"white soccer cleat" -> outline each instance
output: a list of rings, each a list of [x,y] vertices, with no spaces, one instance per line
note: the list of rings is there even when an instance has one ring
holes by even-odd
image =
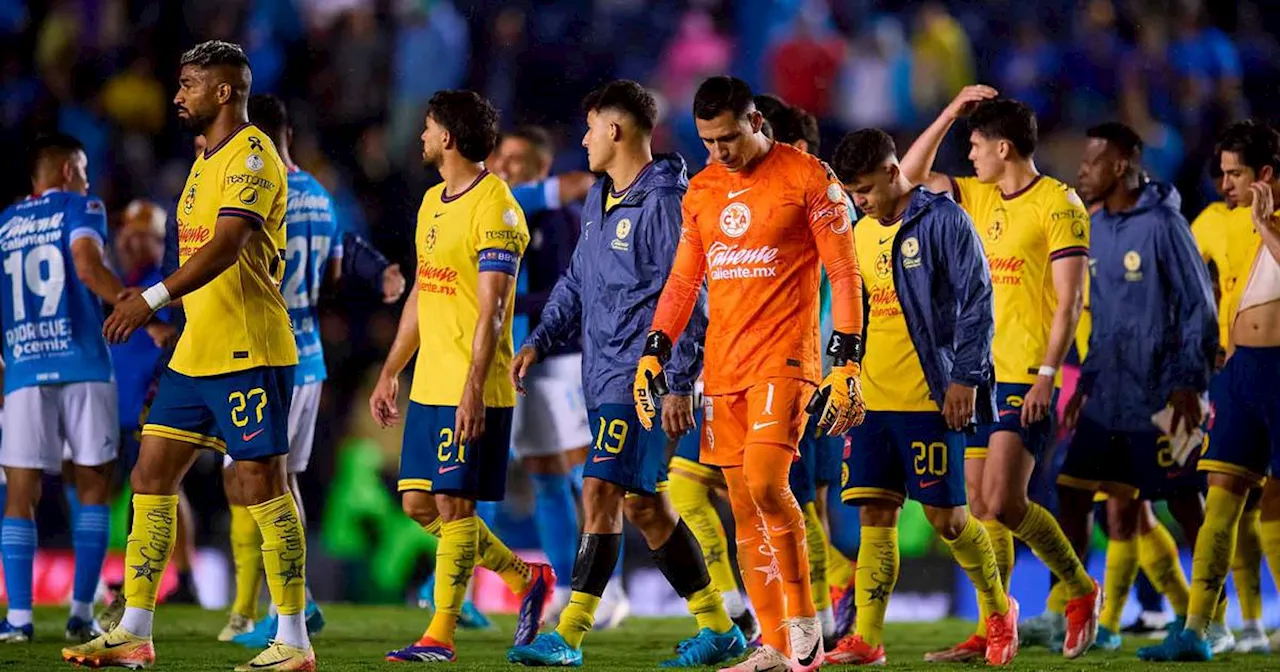
[[[1205,639],[1207,640],[1214,655],[1218,655],[1231,652],[1235,649],[1237,643],[1234,634],[1225,625],[1213,623],[1208,626]]]
[[[629,599],[622,587],[613,588],[613,583],[607,588],[596,611],[595,630],[608,630],[617,628],[630,615],[631,607]]]
[[[236,636],[249,633],[254,630],[255,624],[253,620],[240,614],[232,613],[229,618],[228,622],[220,632],[217,638],[218,642],[231,642]]]
[[[733,666],[722,668],[718,672],[790,672],[792,663],[790,659],[783,655],[771,646],[765,644],[755,649],[747,658]]]
[[[553,626],[557,625],[561,614],[568,604],[571,598],[571,590],[566,590],[561,587],[557,587],[553,594],[551,599],[544,608],[543,617],[543,623],[549,626]]]
[[[822,625],[819,619],[815,617],[803,617],[791,619],[788,624],[792,655],[791,668],[793,672],[812,672],[822,665],[825,659],[824,652]]]
[[[1266,635],[1265,631],[1259,626],[1247,626],[1241,630],[1233,650],[1236,653],[1246,654],[1257,653],[1268,654],[1271,650],[1271,644]]]

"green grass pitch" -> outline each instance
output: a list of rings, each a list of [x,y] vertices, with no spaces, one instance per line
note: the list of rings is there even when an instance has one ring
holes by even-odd
[[[426,624],[427,612],[411,608],[332,605],[324,608],[328,626],[315,640],[319,671],[400,670],[416,665],[384,662],[383,653],[417,639]],[[250,659],[254,653],[236,645],[218,643],[214,637],[225,622],[225,614],[191,607],[161,606],[156,617],[157,670],[227,670]],[[654,670],[679,639],[693,633],[692,619],[631,619],[619,630],[589,634],[585,647],[585,667],[603,670]],[[1280,669],[1280,659],[1257,655],[1232,655],[1203,665],[1171,664],[1159,669],[1138,661],[1132,652],[1149,640],[1129,640],[1121,653],[1092,652],[1078,661],[1067,661],[1040,648],[1021,652],[1012,667],[1023,670],[1141,670],[1164,669],[1180,672],[1201,669],[1243,671]],[[888,668],[902,670],[938,670],[946,667],[922,663],[923,652],[959,641],[970,632],[971,624],[950,620],[931,624],[889,624],[887,630]],[[74,669],[59,659],[66,613],[64,609],[39,609],[36,616],[36,642],[23,645],[0,645],[0,671]],[[459,638],[459,662],[450,668],[458,671],[515,669],[504,661],[513,628],[513,618],[499,618],[496,631],[462,633]]]

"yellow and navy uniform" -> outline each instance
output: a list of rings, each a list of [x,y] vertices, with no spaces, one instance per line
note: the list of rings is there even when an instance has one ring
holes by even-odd
[[[1011,431],[1018,433],[1028,451],[1038,457],[1053,436],[1053,413],[1031,427],[1022,427],[1020,417],[1023,400],[1036,379],[1049,343],[1053,317],[1058,301],[1053,282],[1052,263],[1059,259],[1089,255],[1089,215],[1081,199],[1069,186],[1053,178],[1039,174],[1028,186],[1013,194],[1003,194],[995,184],[985,184],[974,178],[952,178],[952,192],[958,203],[970,214],[981,237],[991,270],[996,328],[993,347],[996,368],[998,421],[970,437],[967,458],[984,458],[990,432]],[[1051,408],[1056,407],[1056,388]],[[1060,385],[1061,373],[1054,382]]]
[[[854,228],[855,247],[865,293],[869,298],[865,342],[866,354],[860,379],[867,411],[863,424],[850,431],[850,445],[842,475],[842,501],[855,503],[875,499],[902,503],[907,496],[926,505],[944,507],[959,506],[965,503],[965,487],[963,474],[964,434],[949,430],[931,393],[894,283],[895,251],[903,247],[897,236],[903,225],[902,217],[886,223],[864,216]]]
[[[503,497],[515,391],[508,374],[513,355],[512,324],[514,305],[514,284],[506,301],[494,357],[487,373],[483,394],[486,411],[486,433],[473,445],[457,445],[454,437],[455,415],[471,364],[472,346],[480,314],[479,276],[493,271],[514,277],[530,237],[524,215],[505,182],[484,170],[464,191],[446,196],[444,183],[427,190],[419,211],[415,240],[417,251],[416,291],[420,344],[414,372],[402,451],[399,489],[457,493],[477,500],[496,501]]]
[[[214,237],[219,219],[238,218],[248,221],[255,230],[232,266],[201,287],[183,297],[186,325],[160,386],[142,433],[226,451],[235,459],[255,459],[288,452],[287,424],[297,352],[289,315],[279,287],[284,272],[285,224],[287,177],[285,166],[268,135],[247,122],[213,147],[208,147],[194,162],[177,207],[179,262],[185,264]]]
[[[1218,307],[1221,347],[1229,349],[1231,325],[1234,319],[1253,264],[1261,245],[1261,239],[1253,225],[1250,210],[1246,208],[1232,208],[1224,202],[1215,202],[1206,207],[1192,224],[1192,232],[1205,263],[1212,263],[1217,271],[1218,286],[1220,293]]]

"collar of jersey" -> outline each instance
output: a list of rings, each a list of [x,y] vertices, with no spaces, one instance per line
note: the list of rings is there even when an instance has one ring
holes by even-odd
[[[440,197],[442,203],[450,203],[455,201],[466,195],[480,183],[489,173],[486,167],[468,186],[458,193],[450,196],[446,194],[447,188],[441,190]]]
[[[251,125],[250,122],[244,122],[230,133],[218,143],[215,147],[211,148],[206,147],[202,157],[206,160],[209,160],[217,152],[225,146],[243,130]]]

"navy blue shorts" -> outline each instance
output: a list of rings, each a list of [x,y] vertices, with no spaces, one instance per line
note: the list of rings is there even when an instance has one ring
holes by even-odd
[[[261,367],[215,376],[189,377],[167,368],[161,373],[156,394],[142,431],[142,436],[153,436],[192,444],[226,453],[234,460],[251,461],[288,453],[288,421],[293,389],[294,366],[281,367]]]
[[[867,500],[886,500],[902,504],[907,496],[925,505],[943,508],[961,506],[966,503],[964,472],[965,434],[949,429],[942,414],[932,411],[916,412],[868,411],[864,422],[850,431],[850,444],[842,476],[842,502],[854,504]]]
[[[1058,485],[1094,492],[1101,492],[1114,497],[1158,501],[1184,495],[1198,495],[1204,484],[1204,477],[1196,469],[1201,450],[1193,450],[1185,464],[1179,465],[1173,458],[1169,439],[1157,430],[1130,432],[1112,431],[1086,417],[1081,417],[1057,480]]]
[[[1018,434],[1026,450],[1037,460],[1053,442],[1056,430],[1056,412],[1059,390],[1054,388],[1047,416],[1029,427],[1023,427],[1021,423],[1021,411],[1024,397],[1032,386],[1031,384],[997,383],[997,420],[989,425],[979,426],[973,434],[967,435],[965,455],[966,459],[981,459],[986,457],[991,434],[1002,431],[1010,431]]]
[[[1211,414],[1208,446],[1199,464],[1201,471],[1231,474],[1245,479],[1255,486],[1262,483],[1267,473],[1280,474],[1280,384],[1280,347],[1266,348],[1238,347],[1219,374],[1213,380],[1210,390]]]
[[[819,486],[836,484],[840,484],[844,457],[845,441],[845,436],[830,437],[825,435],[815,440],[817,449],[816,453],[817,457],[816,481]]]
[[[704,412],[701,406],[696,406],[694,413],[695,427],[679,440],[673,457],[695,463],[700,463],[700,453],[702,432],[704,427],[703,418]]]
[[[841,463],[843,456],[843,437],[818,436],[818,415],[812,414],[809,419],[799,445],[799,458],[792,465],[790,472],[790,486],[796,498],[801,505],[816,501],[816,491],[818,486],[838,482],[840,477]]]
[[[665,490],[667,478],[667,436],[655,422],[654,429],[646,431],[639,421],[632,404],[604,404],[588,412],[588,419],[595,436],[584,467],[584,477],[595,478],[619,485],[630,493],[652,495]]]
[[[456,406],[432,406],[411,402],[406,417],[400,461],[398,491],[416,490],[457,496],[476,501],[501,501],[505,495],[506,474],[511,442],[513,409],[486,407],[485,412],[485,431],[479,440],[463,445],[455,442]]]

